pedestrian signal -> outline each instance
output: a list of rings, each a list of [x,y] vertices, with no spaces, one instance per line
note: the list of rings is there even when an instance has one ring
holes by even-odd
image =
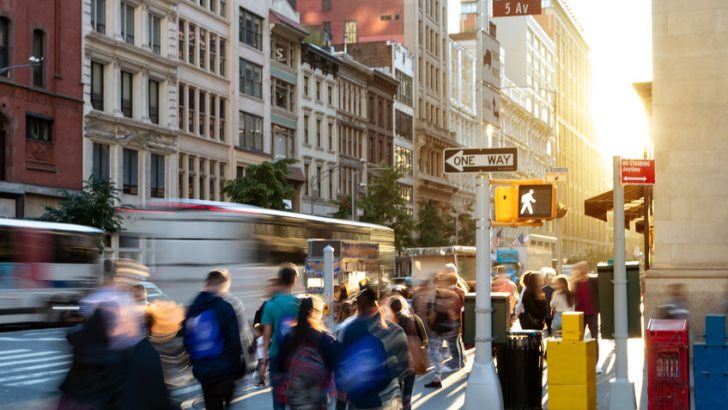
[[[516,186],[496,186],[494,192],[495,221],[500,222],[511,222],[517,220],[518,216],[518,211],[516,198],[518,194]]]
[[[518,196],[518,210],[517,219],[520,221],[542,219],[552,219],[556,217],[556,206],[554,184],[526,184],[517,186]]]

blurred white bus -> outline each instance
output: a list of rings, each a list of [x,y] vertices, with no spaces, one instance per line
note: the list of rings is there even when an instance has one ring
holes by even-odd
[[[373,224],[271,210],[247,205],[197,200],[154,201],[143,209],[121,209],[125,228],[120,234],[117,256],[135,259],[150,267],[150,280],[176,301],[188,304],[200,289],[208,271],[212,268],[222,266],[231,270],[233,277],[231,293],[240,298],[252,313],[261,301],[267,280],[274,278],[281,263],[291,262],[297,265],[300,273],[297,291],[302,291],[303,271],[307,254],[307,239],[349,240],[379,243],[380,261],[386,278],[394,272],[395,247],[393,231],[389,228]]]
[[[0,219],[0,324],[40,322],[44,321],[57,322],[77,313],[79,299],[92,288],[98,285],[101,279],[100,248],[103,232],[98,229],[77,225],[8,219]]]

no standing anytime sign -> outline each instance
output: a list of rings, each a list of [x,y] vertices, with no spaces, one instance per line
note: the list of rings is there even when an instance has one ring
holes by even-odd
[[[652,159],[622,159],[621,168],[621,183],[624,185],[655,185],[655,161]]]

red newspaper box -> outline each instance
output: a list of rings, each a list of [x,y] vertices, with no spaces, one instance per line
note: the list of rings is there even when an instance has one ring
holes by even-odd
[[[648,372],[648,410],[689,410],[689,351],[688,328],[687,320],[673,320],[649,319],[646,341],[647,346]]]

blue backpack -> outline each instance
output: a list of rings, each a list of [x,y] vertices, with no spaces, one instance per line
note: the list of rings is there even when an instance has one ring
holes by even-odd
[[[184,338],[185,344],[191,359],[193,360],[216,358],[222,354],[224,347],[224,343],[216,313],[213,309],[207,309],[193,316],[190,316],[186,322]]]

